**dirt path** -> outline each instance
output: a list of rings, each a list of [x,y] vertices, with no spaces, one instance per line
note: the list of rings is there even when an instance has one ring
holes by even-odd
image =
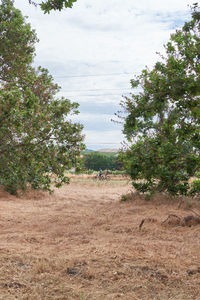
[[[96,300],[123,299],[128,300],[153,299],[166,300],[164,299],[194,300],[200,298],[200,225],[189,227],[176,226],[168,224],[160,225],[170,212],[184,217],[190,213],[184,209],[177,211],[177,204],[169,203],[163,204],[159,201],[153,203],[136,200],[128,202],[119,202],[120,195],[131,189],[127,184],[112,182],[89,183],[85,182],[75,182],[58,190],[51,196],[41,192],[28,194],[20,199],[1,191],[0,196],[0,299],[10,300],[17,299],[38,300],[55,299],[84,300],[89,299]],[[145,223],[140,231],[138,226],[145,217]]]

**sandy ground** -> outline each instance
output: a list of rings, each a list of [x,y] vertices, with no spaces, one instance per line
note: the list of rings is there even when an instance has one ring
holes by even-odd
[[[41,192],[30,192],[20,198],[12,196],[0,189],[0,299],[5,300],[19,299],[24,300],[65,300],[84,300],[88,299],[97,300],[123,299],[128,300],[158,299],[160,300],[175,299],[179,300],[200,299],[200,225],[190,227],[177,225],[176,220],[161,224],[170,213],[182,217],[192,214],[187,205],[178,210],[177,203],[170,200],[163,204],[163,198],[148,202],[136,197],[132,201],[120,202],[120,195],[127,193],[131,188],[126,182],[100,182],[74,181],[69,185],[65,186],[51,195]],[[143,226],[139,231],[141,220],[145,219]],[[200,211],[199,207],[195,206],[193,210]]]

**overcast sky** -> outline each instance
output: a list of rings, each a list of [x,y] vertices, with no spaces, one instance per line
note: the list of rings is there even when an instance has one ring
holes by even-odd
[[[72,9],[66,9],[61,12],[53,12],[49,15],[42,13],[40,9],[28,4],[28,0],[15,0],[15,6],[21,10],[24,15],[28,16],[28,21],[36,31],[40,41],[36,46],[36,52],[35,65],[40,65],[47,68],[53,76],[55,80],[62,88],[60,94],[80,104],[80,113],[76,119],[84,125],[85,142],[88,149],[119,148],[124,138],[121,132],[122,127],[110,121],[120,108],[119,104],[123,95],[130,93],[130,80],[146,66],[151,67],[159,58],[155,52],[164,53],[163,45],[168,41],[171,33],[184,24],[190,17],[190,10],[189,6],[196,0],[111,0],[104,1],[100,0],[77,0]]]

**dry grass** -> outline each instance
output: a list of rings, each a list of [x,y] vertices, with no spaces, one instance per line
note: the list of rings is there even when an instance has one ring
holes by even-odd
[[[130,186],[123,182],[79,182],[73,179],[71,184],[55,191],[53,195],[42,193],[30,192],[20,198],[13,197],[0,189],[0,226],[1,230],[0,259],[0,299],[5,300],[50,300],[113,300],[122,299],[127,300],[142,299],[169,300],[167,299],[190,300],[200,299],[200,230],[200,225],[188,227],[177,226],[176,222],[161,224],[169,214],[175,214],[182,218],[192,214],[189,208],[198,209],[194,203],[186,204],[177,210],[178,202],[157,196],[150,202],[145,201],[137,195],[130,192]],[[125,202],[120,202],[121,195],[129,193],[131,201]],[[140,231],[139,225],[142,219],[146,219]]]
[[[92,173],[94,174],[66,174],[71,180],[73,182],[78,182],[83,181],[90,182],[94,182],[99,181],[96,179],[96,175],[99,173],[97,172]],[[120,181],[121,183],[123,182],[127,184],[127,183],[131,182],[131,178],[127,175],[123,176],[124,175],[115,175],[109,174],[108,176],[111,181],[114,182]],[[106,181],[107,180],[103,181],[106,182]]]

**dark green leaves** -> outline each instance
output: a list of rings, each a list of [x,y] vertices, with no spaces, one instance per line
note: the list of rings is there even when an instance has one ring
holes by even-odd
[[[0,183],[10,192],[15,193],[19,190],[24,190],[28,187],[45,189],[51,191],[53,184],[57,187],[68,181],[65,175],[65,171],[75,166],[78,157],[84,146],[82,143],[83,137],[81,133],[82,127],[79,123],[73,123],[70,118],[71,114],[78,113],[78,104],[64,98],[59,99],[55,97],[59,89],[58,85],[53,82],[53,79],[46,69],[42,68],[34,69],[31,65],[34,54],[34,44],[37,39],[35,34],[26,23],[20,12],[13,7],[12,1],[8,0],[3,0],[0,9],[0,28],[1,32],[0,39],[4,46],[0,43],[0,140]]]
[[[124,133],[129,141],[136,141],[122,156],[126,168],[133,180],[134,187],[140,191],[152,193],[156,191],[168,192],[175,195],[182,194],[186,195],[190,193],[191,187],[189,184],[189,179],[196,174],[200,167],[200,162],[199,158],[200,154],[200,75],[200,28],[199,7],[194,4],[191,22],[186,23],[183,28],[171,36],[170,40],[165,47],[166,51],[166,57],[156,63],[152,71],[147,68],[142,71],[141,75],[131,81],[132,87],[136,88],[140,87],[140,92],[136,91],[130,99],[126,97],[122,104],[127,114],[124,126]],[[137,181],[142,179],[142,183]]]
[[[15,9],[13,6],[13,1],[9,0],[3,0],[0,8],[0,80],[5,81],[11,81],[15,80],[20,76],[26,72],[27,65],[31,63],[33,59],[34,55],[35,48],[35,44],[38,40],[34,31],[30,29],[30,25],[26,23],[24,19],[19,10]]]
[[[41,9],[46,13],[50,13],[51,10],[57,10],[61,11],[64,7],[67,8],[72,8],[74,2],[78,1],[76,0],[45,0],[47,1],[42,1],[42,3],[40,5]]]

